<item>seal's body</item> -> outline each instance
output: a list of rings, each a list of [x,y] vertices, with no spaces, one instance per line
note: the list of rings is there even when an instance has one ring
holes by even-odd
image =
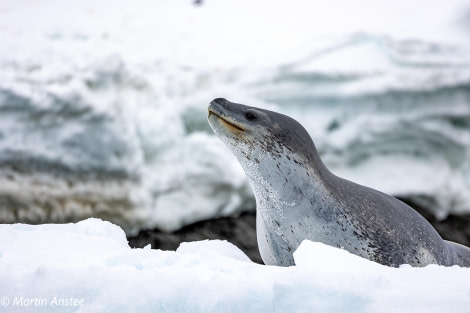
[[[370,188],[359,185],[336,176],[327,169],[319,157],[313,142],[306,130],[297,122],[289,117],[278,113],[229,102],[220,98],[212,101],[209,107],[209,123],[217,136],[231,149],[241,164],[248,177],[256,198],[257,210],[257,237],[260,253],[265,264],[289,266],[294,264],[293,253],[302,241],[306,239],[345,249],[352,253],[382,264],[396,267],[402,264],[409,264],[413,266],[423,266],[431,264],[470,266],[470,249],[455,243],[444,241],[432,226],[412,208],[395,198]]]

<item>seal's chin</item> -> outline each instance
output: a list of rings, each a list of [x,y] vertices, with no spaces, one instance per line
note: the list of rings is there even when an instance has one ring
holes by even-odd
[[[242,127],[224,118],[213,111],[209,109],[208,112],[208,117],[209,123],[211,123],[212,124],[215,119],[218,123],[231,132],[241,132],[245,131]]]

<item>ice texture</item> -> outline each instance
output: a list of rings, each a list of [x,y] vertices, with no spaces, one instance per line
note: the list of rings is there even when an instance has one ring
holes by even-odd
[[[391,268],[364,259],[340,249],[305,240],[294,254],[296,266],[287,267],[265,266],[251,262],[240,250],[229,242],[216,240],[185,243],[176,251],[162,251],[148,248],[133,249],[128,246],[124,232],[120,227],[97,219],[89,219],[73,224],[32,226],[22,224],[0,225],[0,306],[8,312],[173,312],[352,312],[413,312],[467,312],[470,304],[470,269],[432,265],[422,268],[405,267]]]

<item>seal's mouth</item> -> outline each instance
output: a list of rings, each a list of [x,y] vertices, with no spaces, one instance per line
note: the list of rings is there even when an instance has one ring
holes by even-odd
[[[226,117],[222,117],[222,116],[215,112],[210,108],[208,108],[208,118],[210,118],[212,114],[213,115],[227,128],[232,130],[239,131],[246,131],[242,127],[236,124],[235,122],[229,121]]]

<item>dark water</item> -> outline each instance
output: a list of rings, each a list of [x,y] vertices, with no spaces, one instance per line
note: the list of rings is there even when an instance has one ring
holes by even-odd
[[[244,252],[253,261],[262,264],[256,241],[256,230],[255,213],[244,213],[239,216],[214,219],[196,223],[185,227],[176,232],[170,233],[163,232],[157,229],[141,231],[137,236],[128,238],[130,247],[142,248],[150,243],[153,249],[170,250],[175,250],[181,242],[186,242],[210,239],[219,239],[226,240],[234,244]],[[406,202],[411,205],[421,214],[434,226],[444,239],[453,241],[470,247],[470,214],[461,216],[451,215],[445,220],[439,221],[431,214],[423,208],[402,199]]]

